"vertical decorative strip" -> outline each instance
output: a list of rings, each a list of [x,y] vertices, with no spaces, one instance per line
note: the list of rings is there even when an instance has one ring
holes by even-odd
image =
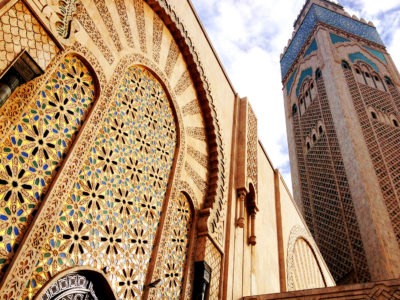
[[[115,59],[111,51],[108,46],[105,45],[105,42],[100,32],[98,31],[97,26],[94,22],[90,17],[88,12],[85,8],[83,4],[77,6],[77,17],[79,21],[82,25],[87,33],[102,53],[105,58],[110,65],[114,62]]]
[[[115,0],[115,2],[122,26],[129,47],[134,48],[134,40],[132,35],[132,31],[130,25],[128,21],[127,8],[126,10],[125,0]]]
[[[136,20],[136,24],[138,29],[140,44],[140,48],[143,53],[147,53],[146,36],[146,31],[144,13],[144,2],[141,0],[133,0],[133,2],[135,10]]]
[[[166,65],[164,71],[168,77],[169,76],[172,74],[173,69],[175,66],[177,60],[180,53],[179,49],[174,40],[171,40],[171,42],[168,53]]]
[[[157,14],[154,14],[153,21],[153,57],[154,61],[159,62],[160,59],[161,45],[163,33],[163,28],[164,26],[162,21],[158,16]]]
[[[118,51],[122,51],[122,45],[119,38],[116,28],[115,29],[114,24],[112,16],[109,11],[105,2],[105,0],[94,0],[94,1],[101,16],[104,22],[113,41]]]

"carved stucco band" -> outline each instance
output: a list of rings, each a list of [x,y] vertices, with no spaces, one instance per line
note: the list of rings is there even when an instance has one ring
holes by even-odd
[[[199,222],[208,222],[208,233],[219,246],[222,249],[224,238],[224,230],[223,226],[224,222],[226,205],[225,194],[225,186],[226,182],[225,177],[225,160],[220,126],[218,120],[214,100],[211,94],[209,85],[202,67],[197,53],[186,29],[166,0],[145,0],[147,3],[159,16],[173,35],[175,40],[181,51],[188,66],[191,77],[196,86],[205,122],[210,156],[209,159],[209,167],[208,190],[204,207],[213,209],[209,216],[205,215],[207,219]],[[209,225],[214,223],[214,227]]]
[[[65,39],[69,38],[71,30],[71,25],[73,18],[74,15],[76,11],[77,0],[60,0],[59,3],[59,13],[57,14],[59,18],[59,20],[56,24],[57,28],[57,30],[60,36]]]

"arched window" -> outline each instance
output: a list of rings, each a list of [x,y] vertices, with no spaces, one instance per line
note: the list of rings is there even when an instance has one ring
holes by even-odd
[[[311,146],[310,142],[308,140],[306,144],[307,150],[310,150]]]
[[[293,104],[292,109],[292,115],[295,115],[297,112],[297,105],[295,104]]]
[[[372,76],[374,83],[376,87],[377,88],[382,91],[385,91],[386,93],[386,88],[383,82],[380,77],[377,73],[373,73]]]
[[[315,72],[316,76],[315,74],[317,81],[320,77],[321,79],[322,74],[321,70],[319,68],[316,70],[316,74]]]
[[[321,134],[323,133],[323,128],[321,124],[318,129],[320,135]]]
[[[312,136],[313,142],[316,142],[317,140],[317,138],[315,132]]]
[[[371,116],[373,119],[377,119],[377,114],[373,111],[371,111]]]
[[[348,63],[346,63],[348,62],[343,60],[342,63],[342,67],[345,69],[351,69]]]
[[[393,124],[395,127],[399,127],[399,122],[395,119],[393,119]]]
[[[393,85],[392,82],[392,80],[387,76],[385,76],[385,81],[387,85]]]

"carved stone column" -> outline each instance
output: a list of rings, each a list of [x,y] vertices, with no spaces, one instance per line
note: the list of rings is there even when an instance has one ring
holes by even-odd
[[[245,218],[244,219],[245,208],[245,204],[247,193],[248,192],[244,189],[240,189],[238,193],[238,217],[236,223],[237,227],[244,228]]]
[[[256,245],[255,225],[256,214],[256,210],[254,208],[250,213],[251,225],[250,232],[250,236],[248,240],[248,243],[253,246]]]

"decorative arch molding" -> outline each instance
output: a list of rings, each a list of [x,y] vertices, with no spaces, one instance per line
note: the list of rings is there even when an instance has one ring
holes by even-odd
[[[225,210],[226,202],[226,197],[225,193],[226,185],[226,174],[225,159],[221,131],[214,102],[208,81],[196,50],[188,32],[171,5],[165,0],[144,0],[158,15],[170,31],[178,46],[185,60],[194,83],[195,83],[206,127],[206,131],[210,154],[209,161],[209,168],[208,189],[203,209],[208,210],[212,210],[208,213],[202,213],[203,219],[198,221],[201,223],[207,223],[207,226],[199,226],[203,229],[207,228],[207,232],[200,232],[200,234],[209,234],[222,249],[224,238],[224,223],[225,213],[221,210]]]
[[[59,273],[50,280],[35,297],[35,299],[42,300],[67,299],[62,296],[81,295],[95,296],[99,300],[116,300],[117,298],[112,289],[110,283],[104,274],[93,268],[87,267],[75,267],[77,268],[72,268]]]
[[[192,207],[193,205],[193,210],[196,211],[200,209],[199,202],[195,197],[195,194],[193,190],[188,183],[184,181],[181,181],[180,180],[178,189],[190,199],[191,203]]]
[[[295,285],[294,281],[295,277],[295,258],[294,254],[296,242],[300,240],[304,240],[307,244],[316,262],[321,275],[325,286],[327,281],[321,267],[323,265],[323,261],[321,259],[317,254],[319,254],[317,246],[310,236],[306,229],[296,224],[291,230],[289,237],[287,253],[287,290],[291,291],[295,290]]]

